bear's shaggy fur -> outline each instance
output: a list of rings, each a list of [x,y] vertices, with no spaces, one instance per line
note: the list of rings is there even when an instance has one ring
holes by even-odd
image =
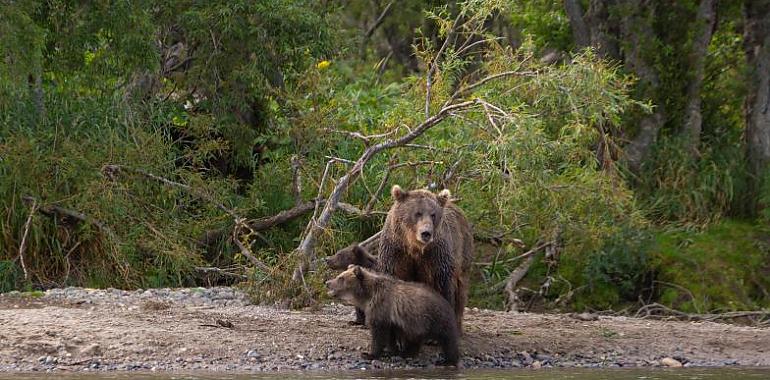
[[[370,353],[361,355],[367,359],[375,359],[381,357],[386,349],[405,357],[417,355],[425,339],[435,339],[442,348],[445,357],[444,364],[457,365],[459,358],[458,340],[459,334],[455,316],[449,303],[433,290],[422,284],[400,280],[368,270],[359,266],[351,265],[348,269],[326,283],[329,295],[366,311],[368,325],[371,331],[372,340]],[[397,349],[398,344],[402,344],[402,350]]]
[[[332,256],[326,258],[325,261],[328,267],[335,270],[344,270],[350,265],[358,265],[365,268],[376,268],[378,260],[376,256],[371,255],[368,251],[357,243],[354,243],[339,251]],[[356,307],[356,320],[349,323],[352,325],[365,325],[365,312],[360,308]]]
[[[462,333],[462,321],[469,285],[470,269],[474,254],[473,239],[471,227],[460,209],[450,201],[451,194],[447,189],[435,194],[426,190],[404,191],[396,184],[390,193],[395,201],[386,218],[380,239],[378,272],[404,280],[423,283],[441,294],[450,304],[454,311],[460,333]]]

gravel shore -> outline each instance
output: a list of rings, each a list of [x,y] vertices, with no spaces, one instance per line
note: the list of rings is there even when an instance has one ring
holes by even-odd
[[[440,358],[436,347],[427,346],[417,359],[388,358],[372,361],[360,359],[369,346],[369,330],[347,325],[353,318],[353,308],[331,303],[316,311],[298,311],[251,305],[247,296],[234,288],[160,289],[128,291],[111,289],[103,290],[75,288],[53,289],[41,294],[6,293],[0,296],[0,372],[41,371],[182,371],[199,370],[255,371],[431,368]],[[466,368],[568,367],[729,366],[770,366],[770,329],[738,326],[707,322],[654,321],[620,317],[601,317],[587,321],[560,314],[513,314],[496,311],[469,309],[466,313],[462,366]]]

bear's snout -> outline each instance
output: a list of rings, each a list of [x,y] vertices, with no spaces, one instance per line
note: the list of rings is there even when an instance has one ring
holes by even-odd
[[[428,243],[430,240],[432,235],[430,231],[422,231],[420,235],[421,240],[426,243]]]

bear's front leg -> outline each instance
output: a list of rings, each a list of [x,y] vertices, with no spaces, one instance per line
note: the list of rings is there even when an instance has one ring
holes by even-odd
[[[392,335],[391,327],[374,324],[370,327],[372,340],[371,343],[370,353],[362,353],[362,358],[368,360],[377,359],[381,357],[386,347],[391,343]]]
[[[355,309],[356,317],[355,321],[353,321],[349,322],[350,325],[355,326],[361,326],[366,327],[365,320],[365,311],[357,307]]]

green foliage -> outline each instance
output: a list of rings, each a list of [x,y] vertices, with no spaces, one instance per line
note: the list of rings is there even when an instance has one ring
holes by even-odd
[[[553,0],[530,0],[528,1],[513,1],[509,11],[511,23],[519,30],[521,34],[532,38],[535,45],[539,48],[551,48],[560,51],[568,51],[573,44],[569,22],[564,10],[563,1]]]
[[[698,313],[766,308],[770,305],[770,295],[766,290],[770,289],[768,260],[770,256],[770,248],[767,243],[768,231],[764,228],[746,222],[734,221],[724,221],[711,226],[702,232],[681,230],[662,233],[657,237],[659,249],[653,251],[651,258],[658,271],[657,289],[660,293],[660,301],[665,305],[689,312]]]
[[[547,50],[568,51],[574,47],[562,1],[416,1],[395,5],[370,37],[360,38],[383,10],[363,3],[343,6],[305,0],[130,2],[23,1],[0,3],[0,217],[0,291],[71,285],[98,287],[151,287],[198,285],[205,282],[196,266],[234,268],[247,276],[254,298],[264,303],[291,299],[289,307],[324,299],[323,280],[332,275],[322,267],[307,273],[301,285],[291,277],[301,258],[294,251],[309,219],[305,216],[257,234],[242,230],[238,240],[269,268],[254,268],[231,237],[235,220],[222,207],[247,220],[270,216],[295,206],[293,163],[298,163],[301,202],[325,196],[369,144],[400,136],[425,120],[427,68],[432,66],[428,109],[433,115],[449,100],[476,100],[474,107],[455,113],[414,141],[417,147],[393,149],[373,157],[343,196],[343,201],[374,212],[364,218],[337,211],[315,246],[318,257],[376,233],[391,202],[387,194],[374,194],[379,187],[451,189],[480,237],[500,241],[499,250],[480,244],[482,266],[474,276],[472,306],[503,307],[500,285],[520,262],[512,259],[523,252],[514,237],[528,248],[550,241],[557,245],[558,262],[537,260],[522,284],[535,290],[548,280],[542,299],[545,305],[581,309],[607,309],[636,302],[641,294],[693,312],[767,306],[765,231],[746,222],[724,221],[744,204],[743,115],[745,65],[738,6],[723,3],[719,27],[709,48],[703,92],[703,133],[697,156],[684,149],[679,132],[685,100],[680,94],[689,81],[687,58],[697,2],[655,2],[654,39],[645,42],[642,54],[660,74],[658,92],[643,88],[616,62],[603,61],[591,51],[563,55],[560,64],[546,65],[537,57]],[[623,145],[635,131],[637,119],[655,105],[664,106],[670,118],[641,173],[633,177],[622,167]],[[41,209],[31,220],[24,257],[31,278],[26,281],[17,254],[31,205],[22,199],[33,196]],[[455,91],[492,74],[502,76],[452,98]],[[363,142],[349,134],[389,135]],[[672,225],[703,228],[703,232],[670,230]],[[52,207],[79,212],[81,217],[64,216]],[[611,17],[624,17],[626,9],[610,7]],[[104,169],[107,163],[124,167],[117,174]],[[760,204],[770,204],[770,190],[764,190]],[[460,29],[455,36],[448,32],[457,21]],[[160,182],[149,173],[177,184]],[[465,38],[474,48],[461,48]],[[723,286],[709,286],[717,278]]]
[[[670,138],[659,143],[650,161],[640,176],[646,180],[641,183],[638,193],[647,203],[644,208],[651,219],[659,223],[676,222],[686,225],[702,226],[717,221],[727,213],[735,198],[736,192],[745,176],[742,164],[742,152],[735,145],[718,150],[706,146],[701,151],[699,157],[694,157],[680,139]]]

